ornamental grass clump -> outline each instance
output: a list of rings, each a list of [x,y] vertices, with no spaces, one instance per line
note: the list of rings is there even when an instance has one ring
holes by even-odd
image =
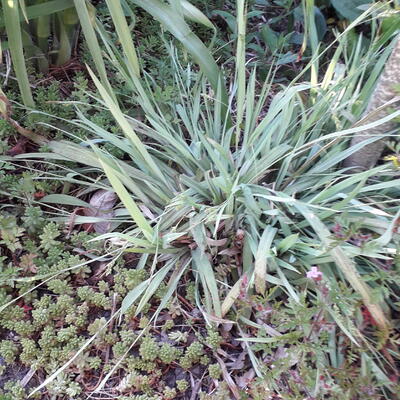
[[[229,311],[238,295],[241,282],[246,277],[249,291],[252,286],[261,295],[269,284],[278,285],[296,301],[300,296],[291,283],[292,277],[300,276],[310,264],[336,265],[337,269],[328,269],[334,274],[341,273],[361,296],[381,329],[388,331],[387,319],[378,304],[372,298],[368,286],[360,279],[354,260],[356,255],[386,257],[387,251],[378,244],[389,245],[395,232],[391,231],[396,209],[390,206],[383,213],[364,201],[366,193],[380,197],[370,179],[379,175],[379,189],[393,191],[391,180],[393,173],[389,165],[382,165],[360,174],[348,176],[340,163],[357,148],[347,148],[346,138],[363,130],[362,126],[352,127],[350,116],[361,112],[360,103],[368,96],[372,78],[364,84],[366,72],[372,68],[371,77],[375,77],[383,63],[375,46],[365,49],[358,45],[351,48],[345,46],[346,32],[337,37],[338,47],[320,83],[296,83],[280,88],[273,84],[274,68],[264,83],[257,82],[256,70],[246,71],[244,50],[242,44],[245,31],[244,3],[239,2],[238,13],[239,34],[235,76],[230,85],[229,112],[223,112],[222,90],[212,90],[203,76],[194,72],[191,66],[182,67],[172,46],[170,51],[179,97],[161,110],[154,97],[154,81],[144,73],[141,81],[120,57],[116,48],[109,46],[110,56],[119,74],[123,76],[144,112],[145,120],[140,121],[126,114],[92,72],[92,77],[103,99],[100,104],[108,109],[121,129],[121,135],[111,134],[95,125],[82,114],[75,124],[88,130],[88,140],[82,143],[90,149],[67,142],[50,142],[49,147],[62,158],[77,161],[102,170],[107,178],[104,184],[119,195],[123,207],[134,223],[123,233],[108,233],[101,238],[122,240],[127,251],[145,254],[141,263],[161,261],[162,266],[150,276],[141,290],[127,296],[122,308],[126,310],[140,296],[138,312],[166,276],[171,278],[168,294],[172,292],[184,270],[191,266],[202,288],[205,313],[221,318]],[[370,245],[361,249],[348,243],[342,245],[332,240],[330,228],[335,219],[345,216],[348,221],[362,221],[360,228],[372,231],[375,235]],[[110,142],[125,153],[123,159],[114,157],[95,146],[93,139]],[[235,251],[238,255],[224,277],[216,272]],[[316,53],[309,66],[313,77],[320,75]]]

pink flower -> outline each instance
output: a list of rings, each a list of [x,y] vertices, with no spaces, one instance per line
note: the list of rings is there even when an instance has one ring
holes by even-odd
[[[312,279],[315,281],[320,281],[322,278],[322,273],[323,272],[319,271],[318,267],[311,267],[311,270],[307,272],[306,276],[308,277],[306,278]]]

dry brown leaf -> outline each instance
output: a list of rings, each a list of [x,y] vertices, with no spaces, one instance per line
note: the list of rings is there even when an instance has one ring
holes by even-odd
[[[206,241],[209,246],[213,246],[220,247],[225,245],[226,244],[228,239],[227,238],[216,240],[212,239],[208,237],[207,236]]]
[[[232,393],[235,399],[237,399],[237,400],[241,398],[240,393],[238,387],[232,378],[227,369],[225,364],[221,358],[217,356],[215,356],[221,368],[224,381],[228,384],[228,386]]]
[[[230,370],[228,371],[237,370],[241,370],[245,367],[245,363],[248,352],[242,351],[242,352],[237,355],[236,353],[235,356],[236,357],[231,357],[232,361],[228,362],[225,363],[226,367]]]
[[[139,207],[145,216],[149,218],[150,220],[154,220],[156,218],[154,214],[152,213],[150,209],[143,204],[140,204]]]
[[[255,372],[253,368],[252,368],[242,375],[235,378],[237,385],[242,389],[246,388],[253,379],[255,376]]]
[[[220,255],[224,255],[233,256],[241,253],[241,250],[237,248],[228,248],[223,250],[218,253]]]
[[[36,368],[32,367],[30,369],[21,381],[20,384],[23,387],[25,387],[29,382],[36,372]]]
[[[99,218],[104,218],[104,221],[94,223],[93,226],[95,232],[103,234],[109,232],[111,227],[111,223],[109,220],[115,216],[115,212],[113,208],[117,200],[117,196],[114,192],[102,189],[95,192],[92,197],[90,201],[91,208],[85,208],[83,213],[87,216],[91,216]]]

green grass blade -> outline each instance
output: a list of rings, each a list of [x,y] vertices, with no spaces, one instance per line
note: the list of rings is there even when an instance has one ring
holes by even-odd
[[[222,80],[222,74],[213,57],[210,51],[196,35],[192,32],[182,16],[176,13],[173,8],[164,3],[159,0],[130,0],[134,3],[141,7],[163,24],[165,28],[173,34],[183,45],[199,65],[202,71],[208,78],[215,92],[218,90],[219,81]],[[224,85],[222,85],[222,101],[224,105],[228,105],[228,95]]]
[[[214,272],[205,252],[199,247],[192,251],[192,256],[194,264],[199,275],[203,286],[205,291],[209,292],[211,296],[212,302],[212,308],[216,317],[222,318],[221,302],[220,302],[218,289]],[[212,314],[210,307],[207,311],[210,314]]]
[[[195,225],[192,229],[193,237],[198,247],[192,251],[192,257],[194,265],[203,286],[206,299],[207,311],[210,315],[214,311],[215,316],[221,318],[222,314],[217,284],[213,270],[210,261],[207,256],[205,249],[205,238],[202,225]],[[196,224],[193,220],[191,224]]]
[[[121,0],[106,0],[107,5],[111,15],[120,42],[124,51],[125,56],[128,62],[129,70],[137,76],[141,75],[140,74],[140,69],[138,60],[134,44],[133,45],[132,35],[127,23],[120,1]]]
[[[131,306],[131,305],[135,303],[135,301],[139,299],[145,291],[148,285],[150,280],[149,279],[147,280],[142,282],[134,288],[127,293],[127,294],[123,300],[121,306],[121,317]]]
[[[95,16],[89,14],[88,6],[85,0],[74,0],[75,7],[78,14],[82,29],[89,49],[94,62],[101,81],[103,85],[107,90],[109,96],[115,99],[115,95],[113,90],[109,82],[102,54],[97,38],[94,28],[94,22]]]
[[[118,178],[115,172],[101,156],[99,156],[99,160],[101,164],[106,175],[118,196],[129,212],[133,220],[141,230],[143,234],[149,242],[154,242],[154,232],[152,228],[141,212],[139,208],[134,201],[129,193],[121,182]]]
[[[27,106],[33,108],[35,104],[33,98],[27,73],[23,48],[18,0],[2,0],[5,25],[7,33],[9,46],[14,70],[17,78],[23,102]]]
[[[141,298],[139,303],[135,312],[135,317],[139,314],[148,303],[153,295],[160,286],[167,274],[176,264],[176,260],[173,259],[167,263],[158,271],[150,278],[147,281],[146,290]]]
[[[70,8],[74,6],[73,0],[52,0],[44,3],[36,4],[26,7],[26,16],[27,20],[35,19],[43,16],[47,16],[64,10]],[[0,18],[0,28],[5,26],[4,18]],[[21,22],[25,19],[23,15],[19,15],[19,19]]]
[[[236,103],[237,109],[235,146],[238,147],[241,135],[246,96],[246,70],[245,66],[246,62],[245,56],[246,46],[246,12],[244,0],[238,0],[237,5],[237,25],[238,33],[236,53],[236,74],[237,88]]]
[[[196,7],[186,0],[180,0],[181,5],[184,16],[192,21],[203,25],[213,30],[217,29],[216,28],[209,19],[208,19],[204,13],[203,13]]]
[[[314,88],[318,83],[319,58],[318,55],[318,38],[315,21],[315,10],[314,12],[315,4],[315,0],[305,0],[305,14],[304,12],[305,30],[304,39],[305,41],[309,40],[310,41],[312,53],[313,55],[311,63],[311,83]]]
[[[110,95],[94,74],[88,66],[89,72],[94,82],[105,102],[110,111],[113,115],[120,126],[124,133],[138,151],[140,156],[148,169],[152,172],[152,174],[166,184],[167,186],[167,182],[163,174],[139,138],[134,131],[132,126],[126,119],[118,105]]]

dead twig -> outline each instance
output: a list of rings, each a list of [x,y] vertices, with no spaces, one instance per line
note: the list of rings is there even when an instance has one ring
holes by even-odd
[[[12,108],[10,103],[8,99],[3,92],[0,92],[0,100],[3,104],[2,111],[3,111],[1,117],[5,120],[19,133],[30,140],[39,145],[43,145],[49,142],[49,140],[43,136],[35,133],[34,132],[23,127],[16,121],[12,119]]]

